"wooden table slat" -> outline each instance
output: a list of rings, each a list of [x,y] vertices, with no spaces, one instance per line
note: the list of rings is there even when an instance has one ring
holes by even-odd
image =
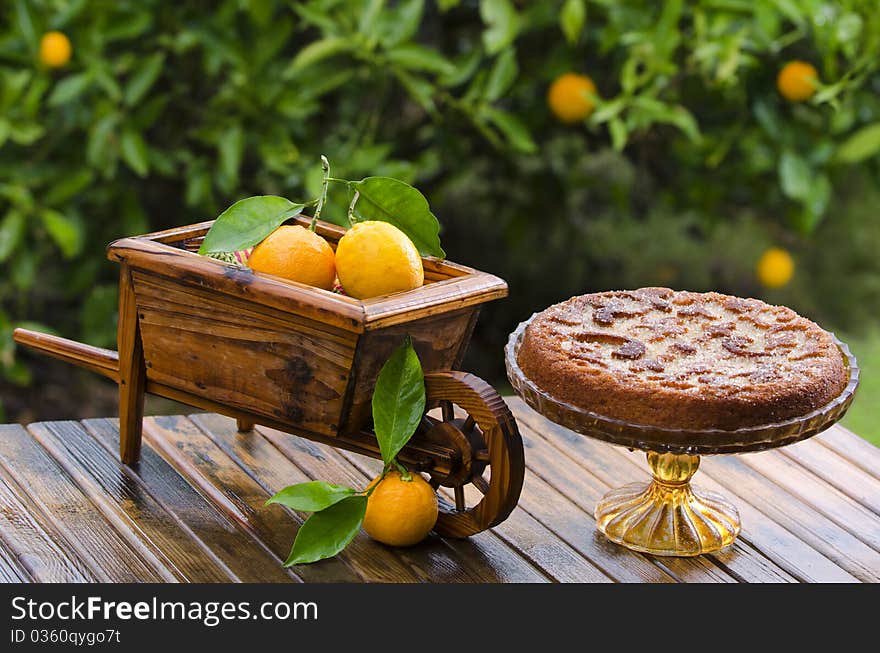
[[[186,525],[200,541],[215,554],[239,581],[246,582],[291,582],[293,574],[281,566],[281,560],[237,524],[217,509],[170,466],[148,443],[142,447],[140,462],[129,470],[137,482],[182,524]],[[113,456],[117,455],[119,435],[117,419],[83,419],[83,427]]]
[[[875,478],[880,479],[880,449],[860,436],[837,424],[826,431],[814,437],[814,441],[818,442],[836,453],[845,459],[851,464],[861,469]]]
[[[829,484],[863,505],[880,517],[880,480],[864,471],[849,464],[847,460],[828,448],[807,440],[779,450],[784,455],[795,461]]]
[[[787,457],[778,455],[769,455],[769,452],[740,455],[739,460],[759,473],[782,487],[805,504],[812,507],[841,528],[880,553],[880,528],[876,528],[876,516],[862,505]]]
[[[22,564],[17,557],[15,553],[5,542],[0,533],[0,583],[26,583],[34,580],[26,568]],[[1,526],[5,521],[4,519],[0,524]]]
[[[176,581],[321,582],[870,582],[880,582],[880,450],[840,426],[794,446],[756,454],[703,457],[694,485],[725,494],[740,510],[744,531],[732,546],[714,554],[690,558],[657,557],[634,552],[610,542],[596,530],[593,509],[609,489],[650,478],[644,455],[573,433],[541,417],[516,397],[507,400],[520,426],[526,449],[526,474],[520,503],[504,523],[464,540],[432,536],[415,547],[387,548],[362,533],[336,558],[286,569],[281,566],[306,515],[264,502],[271,494],[290,484],[317,479],[363,488],[380,471],[382,462],[263,427],[240,434],[233,420],[213,414],[146,418],[145,422],[141,463],[130,467],[118,463],[118,419],[103,419],[0,426],[0,582]],[[464,490],[470,504],[481,495],[470,485]],[[440,501],[452,502],[451,491],[440,488]]]
[[[773,562],[768,579],[785,580],[789,575],[799,580],[811,582],[856,582],[854,576],[774,522],[740,496],[729,496],[740,512],[745,527],[736,546],[745,546],[738,550],[748,554],[739,573],[752,577],[766,567],[759,555]],[[526,408],[515,403],[520,424],[529,424],[542,434],[565,457],[570,457],[580,465],[583,470],[604,480],[601,491],[636,481],[647,481],[651,477],[642,452],[632,452],[576,434],[553,423]],[[694,479],[695,486],[731,495],[729,490],[719,485],[700,471]],[[714,555],[724,557],[723,566],[737,563],[729,550]],[[584,472],[578,471],[572,480],[574,489]]]
[[[131,470],[97,442],[78,422],[47,422],[33,425],[28,429],[40,443],[55,456],[59,463],[111,523],[140,551],[147,551],[158,559],[178,580],[188,582],[227,582],[237,579],[186,526],[179,523],[137,480]]]
[[[44,513],[55,529],[62,534],[71,553],[86,563],[96,577],[109,582],[135,582],[141,580],[152,582],[173,581],[176,577],[151,552],[138,547],[137,542],[119,532],[68,473],[51,451],[47,451],[33,435],[34,431],[42,428],[42,424],[31,424],[26,431],[20,428],[0,431],[0,463],[13,473],[18,485]]]
[[[566,496],[587,512],[592,515],[596,504],[611,487],[556,449],[529,425],[520,421],[520,429],[526,448],[527,467],[550,485]],[[653,562],[683,582],[737,582],[736,578],[705,557],[685,558],[652,558]],[[600,467],[604,462],[603,458],[597,458],[592,463]],[[590,525],[594,526],[595,522],[590,519]]]
[[[9,551],[9,557],[25,570],[26,574],[37,582],[93,582],[107,580],[103,575],[93,573],[87,564],[74,554],[62,535],[56,531],[30,500],[11,480],[6,469],[0,465],[0,503],[4,507],[0,512],[0,535],[4,551]]]
[[[435,561],[439,568],[439,578],[443,579],[464,572],[454,567],[463,567],[480,582],[543,582],[548,580],[527,561],[516,555],[493,533],[487,532],[466,540],[449,540],[431,539],[429,544],[440,546]],[[284,455],[312,478],[326,478],[333,473],[340,483],[362,487],[373,478],[372,472],[357,465],[368,459],[363,457],[336,450],[268,428],[258,427],[258,431]],[[411,558],[418,549],[401,549],[399,554],[409,556],[411,564],[419,566],[424,564]]]
[[[277,505],[264,505],[270,495],[184,416],[148,417],[144,422],[144,435],[154,449],[219,509],[259,540],[281,560],[287,559],[296,531],[303,520]],[[360,580],[360,576],[339,558],[317,565],[302,565],[293,570],[298,580],[309,582],[348,582]]]
[[[247,471],[253,480],[270,496],[289,485],[314,480],[286,458],[257,432],[238,433],[234,420],[227,418],[214,419],[214,415],[192,415],[189,420],[243,470]],[[420,580],[418,574],[390,551],[359,532],[340,557],[353,566],[365,580],[393,582],[414,582]],[[300,520],[308,518],[308,513],[296,513]],[[290,533],[290,541],[292,545],[294,533]],[[332,478],[325,478],[329,482],[337,482]]]

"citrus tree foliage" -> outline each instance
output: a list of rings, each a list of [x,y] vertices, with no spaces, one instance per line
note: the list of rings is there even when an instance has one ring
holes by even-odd
[[[559,251],[575,247],[562,272],[572,288],[625,284],[644,261],[622,248],[639,230],[676,238],[667,255],[695,234],[746,212],[759,233],[800,243],[828,220],[835,197],[855,176],[876,185],[880,132],[880,14],[873,0],[694,1],[604,0],[357,0],[170,2],[159,0],[5,0],[0,8],[0,365],[7,379],[26,384],[29,371],[16,361],[10,329],[27,316],[104,346],[115,341],[116,270],[104,260],[104,246],[114,238],[212,217],[236,200],[253,194],[316,197],[321,184],[320,153],[329,155],[341,176],[352,179],[374,175],[397,177],[424,190],[448,232],[449,254],[526,281],[559,272]],[[597,86],[595,109],[583,123],[564,125],[546,108],[546,89],[557,76],[570,71],[589,75]],[[789,103],[776,91],[776,75],[785,62],[807,60],[819,70],[819,89],[807,102]],[[39,62],[40,36],[50,29],[65,32],[72,44],[72,59],[63,67],[47,68]],[[690,278],[680,269],[676,281],[696,287],[720,285],[703,270]],[[541,292],[519,287],[519,314],[545,300]],[[662,282],[669,270],[653,259],[650,272],[636,280]],[[344,196],[322,217],[345,222]],[[604,248],[577,248],[586,235]],[[505,251],[493,258],[487,242]]]

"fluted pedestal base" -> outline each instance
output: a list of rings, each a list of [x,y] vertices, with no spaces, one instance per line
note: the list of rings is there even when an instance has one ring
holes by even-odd
[[[596,507],[595,514],[598,529],[612,541],[634,550],[662,556],[693,556],[716,551],[733,543],[740,530],[740,517],[735,507],[717,493],[695,491],[690,485],[690,480],[699,467],[699,456],[682,454],[661,454],[648,452],[647,457],[654,479],[648,484],[635,483],[612,491],[605,495]]]

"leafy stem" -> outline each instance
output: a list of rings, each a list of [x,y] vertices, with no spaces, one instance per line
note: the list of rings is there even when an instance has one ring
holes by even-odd
[[[330,177],[330,164],[325,154],[320,156],[323,173],[321,194],[319,198],[318,197],[317,207],[310,223],[309,229],[314,232],[316,228],[317,221],[320,217],[321,212],[327,196]]]

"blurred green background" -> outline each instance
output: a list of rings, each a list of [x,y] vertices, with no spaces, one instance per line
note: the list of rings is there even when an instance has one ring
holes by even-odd
[[[153,0],[4,0],[0,19],[0,421],[27,421],[115,413],[115,386],[15,348],[10,331],[22,323],[112,348],[115,344],[116,266],[105,260],[104,247],[115,238],[208,219],[242,196],[276,193],[297,200],[314,198],[320,184],[319,154],[328,155],[338,177],[389,175],[411,182],[425,193],[441,223],[443,244],[450,258],[497,274],[510,282],[511,298],[485,308],[464,366],[505,389],[502,350],[507,334],[534,311],[580,292],[651,285],[727,292],[789,305],[849,340],[864,369],[862,389],[846,423],[860,434],[880,444],[880,89],[880,13],[874,0],[677,1],[595,0],[401,0],[244,0],[172,2]],[[570,125],[557,119],[546,100],[551,83],[567,71],[590,76],[596,85],[595,110],[584,120]],[[778,71],[792,60],[808,61],[818,70],[818,91],[806,102],[787,101],[776,88]],[[792,278],[778,289],[763,286],[755,265],[768,247],[784,248],[795,260]],[[47,65],[40,41],[51,30],[63,31],[72,46],[69,61]],[[323,218],[345,221],[342,198],[333,198]]]

